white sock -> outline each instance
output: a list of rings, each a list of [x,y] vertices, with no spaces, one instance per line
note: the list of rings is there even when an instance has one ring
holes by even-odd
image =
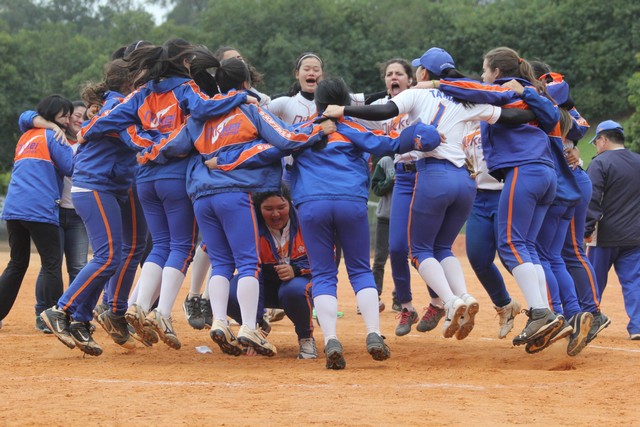
[[[431,287],[444,302],[448,301],[455,296],[449,286],[441,264],[434,258],[428,258],[420,263],[418,270],[420,275],[429,287]]]
[[[401,306],[403,308],[407,308],[408,311],[415,311],[415,309],[411,301],[407,303],[402,303]]]
[[[320,295],[314,298],[314,305],[318,321],[321,327],[323,333],[325,346],[329,339],[337,339],[337,334],[336,329],[338,305],[336,297],[331,295]]]
[[[449,286],[454,294],[459,297],[467,293],[467,289],[461,264],[457,258],[453,256],[451,256],[439,261],[442,267]]]
[[[159,295],[163,269],[157,264],[150,262],[144,262],[137,285],[138,291],[136,302],[137,305],[141,306],[143,310],[148,311],[155,300]]]
[[[185,275],[177,269],[170,267],[165,267],[163,270],[160,296],[158,304],[158,311],[162,316],[169,317],[171,316],[171,312],[179,291],[184,280]]]
[[[189,299],[200,295],[202,291],[202,286],[207,276],[208,269],[211,267],[210,260],[208,254],[202,250],[201,246],[198,246],[195,253],[193,261],[190,267],[191,271],[191,278],[189,294]]]
[[[205,299],[210,300],[209,293],[209,286],[205,286],[204,288],[204,292],[202,293],[201,298]],[[206,273],[205,278],[207,278],[207,283],[208,281],[208,280],[211,276],[211,271],[212,269],[210,265]]]
[[[513,268],[512,273],[526,300],[528,306],[532,308],[547,308],[547,302],[542,297],[539,290],[539,286],[538,275],[533,263],[527,262]]]
[[[256,323],[259,294],[259,281],[254,277],[246,276],[238,279],[237,297],[240,308],[243,326],[247,326],[252,330],[256,330]]]
[[[549,303],[548,288],[544,269],[541,264],[534,264],[538,278],[538,284],[541,297],[546,304],[546,308],[550,308]]]
[[[136,303],[138,292],[138,281],[133,288],[129,296],[128,303],[128,307],[132,306],[131,305]]]
[[[443,299],[438,297],[434,298],[432,297],[430,300],[430,305],[432,305],[435,307],[443,308],[444,307],[444,303]]]
[[[375,332],[380,334],[379,307],[377,290],[374,288],[366,288],[359,291],[356,295],[357,302],[367,329],[367,333]]]
[[[218,320],[222,321],[226,324],[228,324],[227,315],[227,309],[230,285],[229,281],[223,276],[215,275],[210,278],[208,286],[211,297],[211,303],[214,314],[214,320]]]

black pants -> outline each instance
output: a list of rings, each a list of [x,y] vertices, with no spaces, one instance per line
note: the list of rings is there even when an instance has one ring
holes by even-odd
[[[36,283],[36,304],[35,309],[36,315],[42,311],[56,304],[63,292],[63,285],[61,269],[62,259],[60,248],[60,238],[58,226],[46,223],[17,220],[7,220],[7,226],[10,248],[10,260],[4,272],[0,277],[0,320],[6,317],[13,305],[17,296],[29,265],[31,250],[31,241],[32,239],[41,258],[41,270]]]

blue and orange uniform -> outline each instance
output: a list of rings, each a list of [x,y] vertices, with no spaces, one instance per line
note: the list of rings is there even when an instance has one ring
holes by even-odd
[[[88,322],[93,318],[92,311],[104,289],[110,310],[117,315],[123,315],[127,308],[127,299],[137,266],[145,246],[146,230],[144,222],[140,223],[140,208],[136,203],[132,186],[137,168],[135,152],[122,143],[117,136],[103,135],[87,141],[78,148],[71,192],[74,205],[87,229],[94,256],[88,264],[84,267],[59,300],[57,306],[71,315],[72,320],[79,322]],[[105,95],[105,103],[101,111],[107,111],[120,103],[124,96],[116,92],[108,91]]]
[[[61,271],[62,259],[58,229],[59,221],[59,205],[64,176],[71,176],[73,169],[73,151],[68,145],[57,142],[51,130],[32,128],[32,120],[38,113],[26,112],[20,118],[19,124],[23,134],[18,141],[14,155],[14,164],[1,219],[7,221],[7,228],[11,250],[11,259],[0,279],[0,320],[6,317],[15,301],[28,267],[32,239],[41,257],[42,267],[36,285],[36,315],[55,303],[64,290]]]

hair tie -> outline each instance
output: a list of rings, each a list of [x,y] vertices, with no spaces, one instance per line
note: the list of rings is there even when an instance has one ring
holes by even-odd
[[[521,57],[518,57],[518,63],[521,64],[522,64],[523,60]]]

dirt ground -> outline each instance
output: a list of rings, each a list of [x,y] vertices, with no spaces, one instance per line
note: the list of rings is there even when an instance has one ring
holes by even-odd
[[[296,360],[297,340],[289,319],[273,324],[270,340],[279,348],[276,358],[224,356],[205,332],[190,329],[180,306],[189,288],[185,282],[173,312],[174,325],[184,347],[174,351],[163,344],[128,352],[115,345],[100,327],[94,337],[105,348],[102,357],[86,357],[78,350],[69,350],[52,336],[44,336],[34,330],[34,282],[39,267],[35,253],[17,302],[0,331],[0,426],[27,425],[259,425],[263,426],[314,425],[374,426],[387,425],[596,425],[619,426],[640,425],[640,343],[629,340],[625,327],[627,322],[618,281],[613,272],[601,306],[613,323],[577,357],[568,357],[563,341],[534,356],[512,346],[513,331],[505,340],[497,340],[498,319],[488,297],[472,272],[466,259],[461,257],[470,291],[482,305],[473,332],[466,340],[443,339],[440,329],[425,334],[414,331],[404,337],[395,337],[396,314],[390,310],[392,283],[388,264],[383,297],[388,309],[381,314],[381,325],[393,355],[386,362],[376,362],[365,352],[365,325],[356,312],[355,299],[342,266],[340,271],[339,304],[345,316],[338,321],[338,333],[344,347],[348,367],[342,371],[325,370],[321,330],[316,328],[320,357],[316,360]],[[414,304],[422,309],[428,294],[419,276],[413,271]],[[507,275],[508,288],[519,301],[524,301],[513,279]],[[214,352],[207,354],[197,353],[196,346],[208,346]],[[516,330],[521,330],[525,322],[523,314],[516,319]],[[8,253],[0,252],[0,265],[6,265]],[[463,254],[459,241],[456,253]]]

